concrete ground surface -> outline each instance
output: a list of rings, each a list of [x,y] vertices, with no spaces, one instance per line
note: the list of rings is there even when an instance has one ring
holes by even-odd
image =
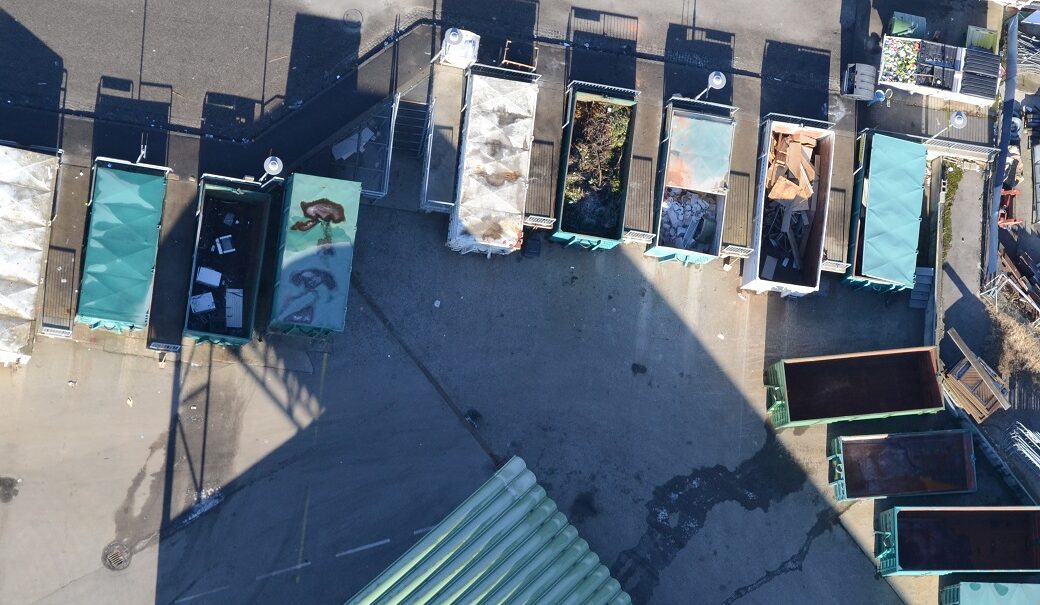
[[[952,203],[951,222],[952,244],[943,269],[941,293],[945,325],[955,327],[968,346],[979,355],[985,355],[990,334],[990,321],[983,303],[978,296],[982,286],[983,268],[983,197],[986,180],[984,174],[970,163],[963,169],[963,176]],[[950,368],[963,357],[951,339],[945,338],[941,344],[942,360]],[[996,359],[987,359],[988,363],[995,364]]]
[[[765,424],[764,368],[780,358],[917,345],[923,332],[924,313],[907,308],[908,297],[850,290],[828,275],[821,293],[798,301],[739,293],[739,271],[658,264],[630,246],[606,255],[543,244],[539,258],[459,256],[445,248],[446,218],[366,205],[361,212],[346,332],[326,346],[270,338],[235,353],[201,346],[164,361],[144,348],[144,339],[76,332],[74,341],[40,338],[30,366],[0,373],[0,603],[262,603],[342,603],[488,478],[509,455],[521,455],[637,603],[934,603],[936,578],[894,582],[875,577],[870,551],[873,503],[837,506],[827,485],[826,442],[835,434],[942,427],[946,416],[774,432]],[[599,36],[687,64],[650,73],[644,58],[632,72],[659,103],[679,86],[693,91],[709,68],[726,68],[732,84],[719,93],[740,107],[733,170],[755,176],[758,118],[772,110],[834,120],[843,141],[834,176],[851,184],[855,106],[835,97],[847,13],[877,20],[882,11],[865,3],[813,2],[811,23],[801,2],[659,3],[646,7],[601,0],[583,6],[509,2],[489,21],[484,5],[457,0],[436,5],[232,0],[217,6],[150,1],[105,4],[13,2],[0,9],[1,45],[23,62],[4,61],[0,137],[35,143],[59,140],[77,172],[103,149],[135,156],[141,133],[175,171],[178,193],[165,218],[157,283],[175,283],[193,244],[190,180],[213,168],[239,177],[275,149],[290,165],[349,121],[356,97],[380,96],[422,71],[435,39],[426,29],[411,36],[352,78],[335,78],[401,20],[437,14],[480,28],[487,39],[523,29],[577,40],[572,27],[598,12]],[[59,242],[73,247],[82,236],[85,208],[69,208],[54,226]],[[102,566],[102,549],[117,541],[134,553],[129,568],[114,573]],[[1010,498],[981,465],[983,490],[963,502],[1008,502]],[[174,320],[185,301],[159,294],[152,316]],[[588,69],[609,78],[618,54],[586,55]],[[80,185],[70,199],[82,204],[87,187]]]

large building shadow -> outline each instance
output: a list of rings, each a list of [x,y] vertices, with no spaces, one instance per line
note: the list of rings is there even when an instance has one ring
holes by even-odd
[[[828,120],[828,94],[830,74],[830,52],[825,50],[771,40],[766,40],[761,73],[761,89],[760,116],[775,113],[811,119]]]
[[[0,8],[0,56],[7,58],[0,79],[0,140],[16,142],[21,145],[48,148],[61,148],[62,110],[64,106],[66,76],[63,59],[7,12]]]
[[[731,74],[733,68],[735,37],[732,33],[718,30],[701,28],[672,23],[668,25],[665,49],[664,86],[663,97],[665,101],[673,96],[696,98],[706,87],[708,74],[714,71],[721,71],[727,75]],[[703,99],[715,103],[733,105],[733,86],[731,76],[723,89],[709,91]]]
[[[162,167],[167,164],[171,105],[173,100],[172,86],[162,84],[143,82],[135,88],[135,83],[130,80],[108,76],[103,76],[99,81],[95,104],[92,152],[95,157],[107,157],[133,162],[145,153],[141,161]]]
[[[473,32],[481,36],[477,62],[494,66],[501,62],[507,42],[510,42],[510,57],[516,55],[534,61],[534,40],[538,26],[539,4],[537,0],[498,0],[493,5],[477,0],[443,0],[438,11],[440,22],[447,27],[455,27]]]
[[[235,509],[236,494],[258,481],[256,472],[270,477],[272,464],[286,466],[281,456],[303,451],[321,458],[312,448],[321,448],[313,421],[320,416],[328,422],[338,413],[346,413],[341,383],[328,398],[319,397],[327,363],[337,377],[345,370],[327,356],[329,341],[271,336],[237,351],[201,345],[183,351],[185,357],[175,362],[166,465],[155,489],[165,495],[147,512],[163,518],[159,535],[151,538],[136,531],[141,519],[128,519],[119,538],[134,548],[146,548],[154,538],[160,540],[156,603],[172,602],[210,568],[245,546],[243,540],[231,539],[219,546],[196,532],[218,513],[208,513],[208,506],[221,501],[220,510]],[[390,47],[338,78],[334,84],[265,129],[257,140],[228,138],[223,135],[255,128],[261,110],[259,101],[220,93],[208,93],[203,111],[204,123],[215,126],[215,134],[200,140],[198,172],[258,177],[262,159],[273,152],[283,158],[289,172],[304,154],[337,136],[333,124],[349,124],[351,117],[384,100],[396,87],[398,47]],[[243,408],[250,398],[221,384],[220,373],[230,363],[242,367],[251,378],[248,383],[274,405],[298,433],[289,443],[275,447],[272,457],[239,476],[232,468]],[[190,203],[164,231],[185,256],[192,254],[197,218]],[[277,498],[269,494],[261,501],[238,497],[256,523],[263,524],[265,519],[278,526],[286,511],[278,503],[291,495],[278,490]],[[262,263],[261,298],[271,295],[281,212],[270,212],[266,252]],[[172,331],[182,319],[187,302],[185,288],[174,288],[159,300]],[[429,48],[429,32],[420,32],[401,41],[412,60],[407,73],[420,72],[423,43]],[[323,505],[309,512],[317,527],[334,527],[341,511],[358,507],[353,503],[330,507]],[[328,504],[341,495],[335,481],[314,488],[314,500]],[[324,25],[305,15],[306,28],[297,24],[297,38],[313,29],[339,27],[335,19]],[[302,63],[321,49],[303,40],[293,54]],[[165,273],[165,280],[190,284],[189,265]],[[254,329],[261,337],[265,335],[269,305],[260,305]],[[376,384],[355,386],[354,393],[368,392],[367,402],[379,397]],[[343,440],[335,437],[325,454],[341,456]],[[259,536],[257,556],[270,552],[271,541]],[[357,463],[341,466],[345,480],[356,472]],[[435,489],[425,503],[432,506],[438,501]],[[339,591],[331,583],[315,591]],[[213,558],[199,554],[195,547],[213,553]],[[287,602],[273,596],[259,602]],[[239,526],[234,522],[225,528],[238,532]],[[360,417],[346,423],[355,426]],[[365,367],[363,359],[355,367]]]
[[[865,320],[848,331],[833,330],[851,314],[874,318],[880,298],[831,283],[829,294],[796,301],[771,297],[727,304],[725,312],[695,311],[706,325],[690,325],[697,290],[708,271],[656,264],[632,253],[598,254],[546,245],[537,259],[461,257],[445,248],[442,216],[402,215],[388,208],[364,206],[361,215],[347,332],[332,341],[333,356],[314,349],[302,353],[311,369],[301,369],[299,348],[272,344],[263,365],[246,364],[254,390],[238,393],[220,386],[220,368],[204,349],[177,367],[162,511],[156,603],[206,597],[263,603],[344,601],[407,548],[487,477],[493,464],[519,453],[637,602],[666,602],[680,593],[722,603],[784,590],[770,580],[789,571],[812,567],[811,579],[789,580],[788,590],[801,591],[800,582],[856,587],[865,602],[897,601],[887,582],[870,576],[870,564],[837,528],[837,511],[815,490],[803,463],[788,449],[796,432],[775,433],[763,423],[766,403],[756,368],[740,368],[742,354],[757,360],[758,351],[734,353],[730,343],[758,340],[737,318],[766,309],[764,363],[792,356],[903,346],[922,333],[915,315],[891,313],[883,326]],[[244,470],[233,464],[243,410],[251,399],[270,399],[296,433]],[[426,386],[416,391],[405,386],[410,380],[383,358],[403,356]],[[825,535],[845,540],[841,554],[812,544]],[[401,262],[400,241],[423,253],[422,262]],[[722,543],[754,546],[718,552]]]
[[[313,64],[314,56],[322,56],[321,40],[335,35],[344,28],[342,20],[299,14],[296,21],[290,61],[290,74],[301,69],[312,77],[326,82],[326,86],[315,92],[308,77],[292,76],[287,86],[285,111],[272,116],[262,113],[271,111],[269,99],[266,109],[260,101],[214,92],[207,94],[203,114],[207,129],[212,122],[219,129],[202,137],[200,153],[200,171],[239,177],[249,176],[255,178],[262,174],[262,160],[269,155],[279,155],[289,172],[313,150],[344,137],[343,130],[352,121],[382,102],[397,89],[409,83],[397,77],[399,73],[417,75],[429,61],[430,35],[426,28],[413,35],[404,35],[396,42],[357,57],[360,34],[351,34],[336,43],[337,54]],[[241,133],[231,138],[219,136],[222,131]],[[341,60],[343,56],[356,58],[361,64]]]
[[[967,26],[986,27],[988,7],[986,3],[960,3],[947,0],[872,0],[871,5],[877,13],[883,28],[887,29],[894,12],[901,12],[925,18],[928,23],[928,29],[936,35],[939,41],[947,44],[964,46]]]
[[[567,71],[569,79],[628,89],[636,89],[636,53],[639,25],[638,19],[632,16],[576,7],[571,9],[568,24],[568,39],[571,45]]]

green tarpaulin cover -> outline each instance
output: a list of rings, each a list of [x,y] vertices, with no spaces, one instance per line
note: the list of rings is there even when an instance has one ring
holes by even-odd
[[[868,177],[869,184],[861,261],[861,275],[913,288],[922,208],[926,158],[926,148],[921,144],[879,134],[873,134]]]
[[[726,193],[729,178],[732,147],[735,124],[733,120],[694,113],[675,109],[671,119],[669,149],[666,180],[666,186],[707,193]]]
[[[297,331],[314,334],[343,331],[362,183],[300,174],[294,174],[288,181],[284,198],[279,264],[271,315],[271,328],[283,331]]]
[[[76,321],[93,327],[119,331],[143,328],[147,324],[166,183],[166,173],[142,169],[123,169],[114,164],[98,164],[95,169],[90,221],[78,310]]]

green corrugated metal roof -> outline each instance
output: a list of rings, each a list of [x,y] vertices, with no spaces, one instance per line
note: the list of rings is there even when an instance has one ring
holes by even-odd
[[[520,458],[514,457],[486,483],[399,559],[353,598],[346,605],[378,605],[422,603],[511,604],[515,603],[609,605],[629,605],[631,600],[585,541],[581,539]]]
[[[99,165],[95,168],[89,231],[84,260],[84,268],[76,321],[93,327],[120,331],[143,328],[146,324],[150,305],[153,277],[166,184],[165,173],[142,169],[120,169],[117,164]]]
[[[273,301],[271,327],[284,331],[298,330],[307,333],[340,332],[344,326],[362,183],[295,173],[289,180],[284,196],[279,265]]]
[[[918,143],[879,134],[873,134],[869,170],[869,185],[861,262],[861,275],[913,288],[922,208],[926,157],[926,148]]]

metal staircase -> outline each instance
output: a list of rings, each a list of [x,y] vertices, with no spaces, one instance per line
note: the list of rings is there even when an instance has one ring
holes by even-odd
[[[934,286],[935,270],[929,267],[917,267],[915,274],[915,284],[910,296],[909,307],[919,309],[926,309],[932,296],[932,291]]]
[[[394,132],[394,152],[412,153],[417,157],[421,156],[424,148],[430,113],[429,104],[402,100],[399,104]]]

